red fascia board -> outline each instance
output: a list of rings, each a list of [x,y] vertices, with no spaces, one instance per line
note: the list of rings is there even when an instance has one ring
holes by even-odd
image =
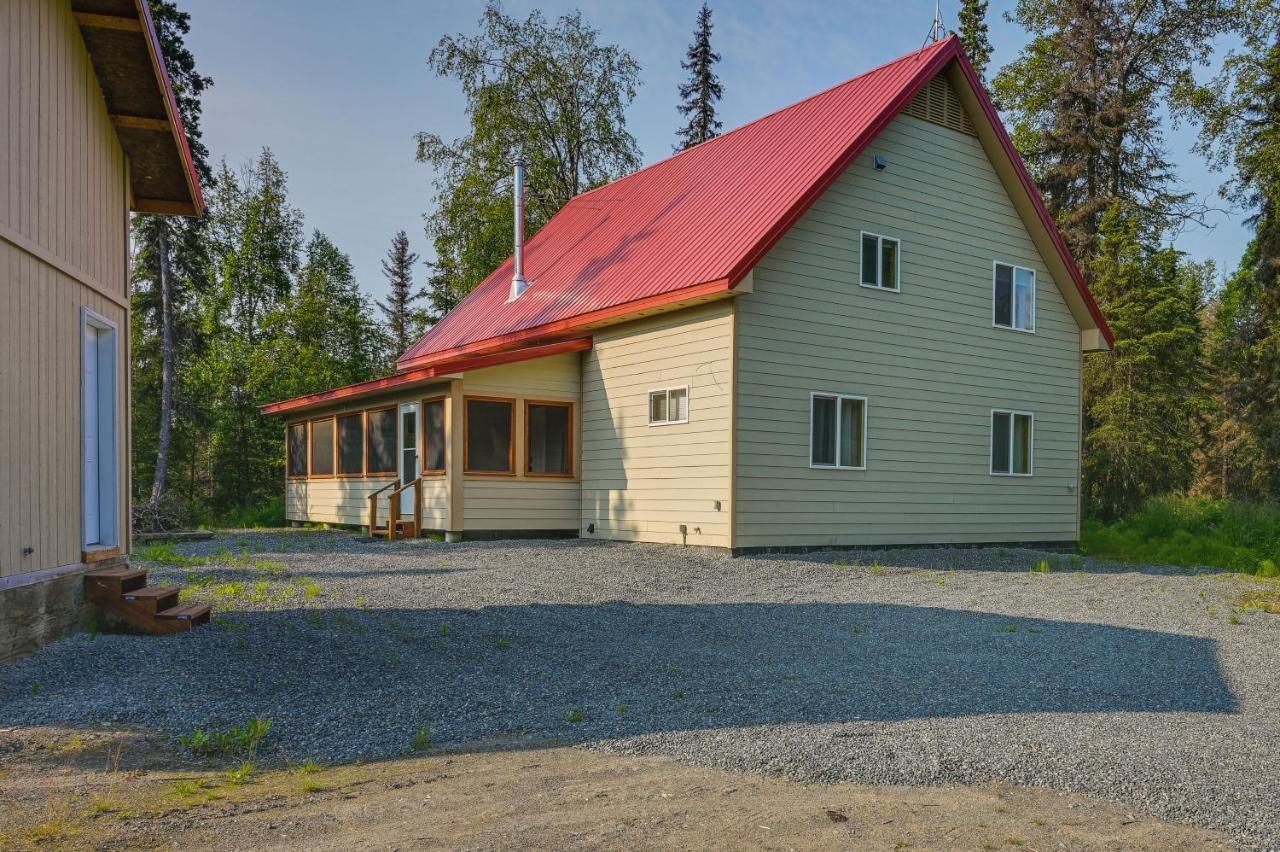
[[[955,58],[961,71],[974,91],[1000,143],[1025,189],[1036,213],[1070,275],[1089,312],[1109,346],[1114,348],[1115,338],[1104,316],[1052,217],[1045,206],[1038,187],[1026,168],[1025,164],[1005,129],[997,111],[963,50],[959,50]]]
[[[264,414],[276,414],[378,392],[451,374],[567,353],[587,351],[592,347],[592,338],[585,337],[546,345],[498,353],[467,359],[458,359],[382,378],[259,406],[259,411]]]
[[[194,161],[188,144],[186,131],[175,98],[164,61],[157,32],[150,14],[147,0],[135,0],[135,5],[145,30],[145,36],[152,65],[157,81],[161,87],[172,132],[182,160],[187,181],[196,215],[201,215],[204,210],[204,201],[198,176],[195,170]]]
[[[565,335],[580,333],[588,325],[617,319],[636,313],[730,290],[737,283],[723,278],[628,302],[546,324],[474,342],[450,349],[426,354],[407,361],[397,362],[397,368],[404,370],[445,362],[458,357],[495,352]]]

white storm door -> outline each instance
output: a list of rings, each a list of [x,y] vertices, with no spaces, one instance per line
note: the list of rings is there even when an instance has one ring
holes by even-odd
[[[91,545],[101,543],[101,529],[100,424],[99,359],[98,354],[101,332],[95,325],[86,324],[84,344],[83,479],[84,507],[84,544]]]
[[[419,434],[419,407],[417,402],[401,404],[399,408],[400,483],[402,486],[420,476],[420,464],[418,448]],[[414,510],[415,492],[411,489],[401,493],[401,514],[411,516]]]

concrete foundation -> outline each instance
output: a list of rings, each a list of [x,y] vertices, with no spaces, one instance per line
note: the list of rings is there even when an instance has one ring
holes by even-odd
[[[54,576],[34,578],[29,582],[0,589],[0,663],[26,655],[55,640],[85,629],[91,617],[90,608],[84,605],[82,575],[89,570],[105,565],[72,565]]]

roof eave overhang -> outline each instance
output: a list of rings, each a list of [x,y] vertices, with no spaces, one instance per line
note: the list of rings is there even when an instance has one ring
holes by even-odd
[[[182,121],[165,66],[158,37],[146,0],[117,0],[113,2],[72,0],[71,6],[100,85],[111,122],[130,165],[131,210],[167,215],[200,216],[204,210],[204,200]],[[148,69],[143,80],[142,67]]]
[[[458,357],[432,366],[399,372],[395,375],[259,406],[260,412],[267,415],[299,412],[350,401],[445,379],[474,370],[531,360],[555,355],[586,351],[592,347],[592,337],[586,336],[551,344],[529,347],[474,357]]]

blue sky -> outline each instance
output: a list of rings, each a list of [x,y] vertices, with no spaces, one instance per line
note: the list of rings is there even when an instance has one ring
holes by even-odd
[[[426,129],[450,138],[466,132],[463,100],[454,81],[434,77],[425,58],[442,33],[474,32],[482,1],[371,0],[357,6],[325,0],[179,0],[192,16],[190,43],[202,72],[216,80],[205,101],[205,136],[212,153],[236,167],[270,146],[289,175],[291,202],[305,213],[307,229],[319,228],[352,257],[362,288],[380,298],[386,290],[379,264],[396,230],[407,230],[414,249],[427,261],[432,255],[422,229],[422,215],[431,208],[431,171],[414,160],[414,132]],[[728,130],[921,46],[933,16],[933,0],[902,0],[893,4],[831,3],[827,0],[720,0],[714,3],[714,46],[724,57],[718,68],[725,94],[719,111]],[[628,124],[648,164],[669,155],[674,138],[679,64],[690,39],[699,0],[588,0],[578,3],[507,0],[506,10],[522,17],[537,6],[550,18],[577,6],[605,39],[627,48],[641,64],[643,85],[629,112]],[[1176,244],[1195,258],[1216,260],[1220,271],[1233,269],[1248,239],[1239,212],[1214,215],[1215,229],[1190,228]],[[1169,138],[1186,187],[1223,206],[1214,195],[1220,178],[1189,152],[1193,134],[1185,128]],[[1002,20],[1012,2],[992,0],[989,18],[994,49],[993,70],[1014,57],[1027,38],[1018,27]],[[957,0],[943,4],[944,22],[954,27]]]

